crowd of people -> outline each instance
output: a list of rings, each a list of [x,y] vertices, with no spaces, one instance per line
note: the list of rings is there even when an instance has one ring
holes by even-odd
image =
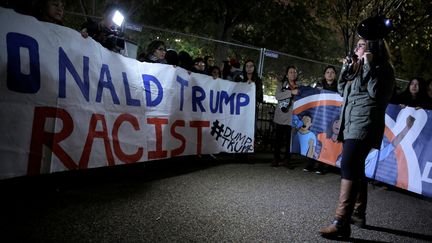
[[[160,40],[154,40],[148,44],[147,48],[136,58],[140,61],[173,65],[181,67],[191,72],[199,73],[208,75],[215,79],[219,78],[236,82],[256,83],[256,98],[257,102],[263,102],[263,92],[262,81],[257,72],[257,67],[252,59],[245,60],[242,67],[240,63],[236,58],[232,58],[222,61],[220,66],[216,65],[215,58],[211,55],[193,58],[185,51],[178,52],[172,49],[168,49],[164,42]],[[95,21],[89,18],[82,25],[80,30],[81,34],[84,38],[92,38],[111,51],[118,52],[124,47],[124,41],[121,30],[113,22],[112,18],[114,11],[120,7],[115,4],[108,4],[105,8],[103,18],[99,21]],[[420,77],[413,77],[403,92],[398,93],[394,92],[390,102],[394,104],[399,104],[404,107],[409,106],[417,108],[432,109],[432,79],[426,80]],[[37,0],[32,2],[32,6],[27,6],[27,10],[19,11],[32,15],[41,21],[63,25],[64,9],[64,0]],[[334,91],[337,92],[336,67],[329,66],[324,69],[324,76],[321,82],[316,83],[316,88]],[[288,72],[283,77],[281,81],[285,83],[288,79]],[[276,98],[279,102],[278,96],[279,92],[277,87],[276,92]],[[275,124],[281,125],[277,118],[275,118]],[[296,67],[291,67],[297,71]],[[299,82],[295,79],[294,83]],[[278,112],[275,116],[279,116]]]
[[[432,79],[426,80],[421,77],[412,77],[404,91],[397,93],[394,88],[395,82],[394,71],[389,61],[388,51],[383,40],[378,41],[379,49],[375,52],[366,50],[367,40],[360,37],[355,48],[357,60],[345,59],[339,79],[335,66],[327,66],[324,70],[322,80],[313,87],[340,93],[343,98],[343,104],[340,117],[332,120],[328,130],[321,133],[316,137],[310,135],[310,128],[314,118],[308,114],[303,114],[301,118],[293,114],[293,103],[296,96],[300,95],[302,85],[297,67],[288,65],[276,87],[275,97],[277,101],[273,119],[275,134],[272,166],[284,165],[293,169],[291,161],[291,138],[294,131],[301,137],[307,137],[304,147],[300,145],[301,154],[307,156],[309,161],[303,172],[315,171],[319,174],[324,174],[327,167],[316,160],[337,160],[339,155],[333,151],[343,151],[340,162],[341,174],[340,196],[333,223],[319,230],[323,236],[349,237],[351,223],[364,227],[366,222],[367,184],[365,177],[365,158],[372,148],[379,148],[383,137],[385,109],[388,103],[398,104],[402,108],[409,107],[432,110]],[[250,59],[243,60],[243,65],[235,58],[224,60],[219,67],[212,55],[192,58],[188,52],[169,49],[162,40],[154,40],[148,44],[144,52],[139,55],[137,59],[142,62],[157,63],[181,67],[188,71],[210,76],[215,80],[222,79],[256,85],[256,103],[263,103],[263,85],[254,60]],[[89,19],[82,25],[80,32],[83,38],[92,38],[110,51],[119,52],[125,47],[121,29],[111,20],[117,5],[108,5],[101,21]],[[38,0],[33,2],[30,14],[42,21],[63,25],[64,0]],[[317,143],[321,143],[321,154],[316,153]]]

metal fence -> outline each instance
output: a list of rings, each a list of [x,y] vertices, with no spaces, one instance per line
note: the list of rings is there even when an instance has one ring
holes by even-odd
[[[273,50],[251,46],[239,43],[222,41],[210,38],[168,30],[156,27],[130,23],[126,23],[125,31],[125,35],[131,44],[129,48],[135,53],[129,53],[130,57],[135,58],[139,53],[144,51],[147,45],[152,41],[157,39],[165,42],[167,48],[178,51],[186,51],[193,57],[203,57],[209,55],[215,57],[215,64],[221,66],[222,62],[234,58],[241,63],[248,59],[254,60],[257,66],[259,74],[263,79],[264,103],[257,104],[256,141],[256,151],[268,151],[272,149],[274,135],[273,122],[272,122],[275,106],[273,97],[275,93],[276,82],[285,75],[286,67],[293,65],[298,68],[300,82],[304,85],[309,85],[319,81],[323,78],[323,72],[325,67],[333,64],[318,61],[288,54]],[[79,19],[84,20],[84,17],[90,17],[94,19],[100,19],[99,17],[83,15],[78,13],[66,12],[70,20],[76,23]],[[336,64],[335,67],[338,72],[340,69],[340,65]],[[405,80],[398,79],[398,81],[404,85]]]

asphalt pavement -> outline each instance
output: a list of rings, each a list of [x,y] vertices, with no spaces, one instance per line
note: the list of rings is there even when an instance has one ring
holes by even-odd
[[[319,228],[328,224],[333,217],[339,192],[340,175],[336,169],[323,175],[302,171],[306,161],[302,156],[292,156],[294,168],[270,167],[271,155],[262,153],[251,156],[217,155],[216,159],[209,156],[192,156],[135,164],[16,178],[0,181],[1,202],[0,209],[0,242],[235,242],[331,242],[318,234]],[[369,197],[367,215],[367,227],[363,229],[352,226],[352,238],[345,241],[354,242],[432,242],[432,199],[381,184],[370,182],[369,187]]]

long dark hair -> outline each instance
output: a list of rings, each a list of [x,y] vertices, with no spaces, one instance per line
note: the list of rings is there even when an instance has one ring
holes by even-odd
[[[225,60],[227,61],[223,61],[222,77],[224,79],[228,79],[229,75],[230,77],[231,71],[231,66],[229,62],[230,61]]]
[[[253,64],[254,68],[254,70],[252,74],[252,79],[255,83],[259,78],[257,70],[255,63],[252,59],[247,59],[244,63],[242,73],[243,71],[243,78],[242,82],[247,82],[248,79],[246,69],[246,64],[250,62]]]
[[[183,68],[189,71],[191,71],[193,66],[192,57],[190,56],[188,52],[184,51],[180,51],[178,54],[178,65]]]
[[[337,80],[336,75],[337,77],[337,72],[335,67],[331,65],[328,65],[324,70],[323,74],[324,76],[321,82],[322,86],[322,88],[326,90],[337,91]],[[326,79],[325,77],[325,73],[326,73],[328,69],[333,69],[333,70],[335,73],[335,77],[331,85],[328,84]]]
[[[416,100],[422,101],[426,98],[427,94],[427,88],[426,83],[424,79],[420,77],[413,77],[410,81],[405,89],[399,96],[400,97],[399,102],[401,102],[403,105],[403,101],[412,99],[412,95],[410,91],[410,87],[411,83],[415,80],[417,80],[419,84],[419,90],[417,94],[416,95]]]

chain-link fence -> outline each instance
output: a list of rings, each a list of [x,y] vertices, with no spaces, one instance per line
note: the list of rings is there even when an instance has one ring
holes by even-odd
[[[146,47],[152,40],[159,40],[163,41],[168,49],[172,49],[178,52],[185,51],[189,53],[192,58],[198,57],[211,56],[215,57],[215,65],[221,67],[223,62],[234,58],[242,64],[248,59],[253,60],[259,70],[257,70],[263,81],[264,103],[257,104],[256,143],[256,150],[266,151],[271,150],[274,133],[272,123],[275,102],[274,95],[277,82],[285,75],[287,66],[296,66],[299,74],[299,80],[302,85],[311,85],[323,79],[325,67],[332,64],[293,55],[272,50],[236,43],[217,40],[210,38],[173,31],[168,30],[157,27],[126,23],[124,31],[128,46],[128,57],[135,58],[141,53],[145,52]],[[91,17],[98,20],[98,17],[68,12],[68,19],[75,24],[80,21],[84,21],[85,17]],[[397,79],[401,86],[406,86],[406,80]],[[340,71],[340,65],[336,63],[335,67],[338,72]]]

